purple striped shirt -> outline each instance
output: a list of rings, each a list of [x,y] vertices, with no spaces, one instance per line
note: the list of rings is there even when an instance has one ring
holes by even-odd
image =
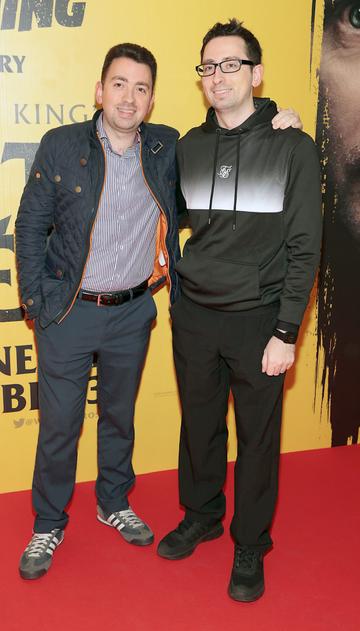
[[[140,142],[136,142],[121,155],[113,151],[109,140],[103,127],[102,113],[97,122],[97,130],[105,152],[106,162],[105,180],[92,237],[92,244],[82,282],[82,289],[98,292],[108,292],[124,290],[138,285],[152,275],[156,248],[156,231],[159,215],[159,210],[145,183],[140,162]]]

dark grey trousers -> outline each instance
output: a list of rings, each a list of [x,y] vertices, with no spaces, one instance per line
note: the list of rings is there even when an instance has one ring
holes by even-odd
[[[75,481],[78,441],[83,422],[88,380],[95,352],[98,359],[98,398],[99,410],[98,433],[98,475],[96,483],[97,500],[106,513],[128,508],[127,494],[134,481],[134,473],[131,462],[134,438],[134,406],[152,324],[156,316],[156,306],[149,290],[143,295],[119,306],[98,306],[94,303],[77,300],[69,314],[60,325],[52,324],[44,330],[36,323],[36,335],[38,351],[40,426],[33,482],[33,504],[36,514],[34,532],[48,532],[54,528],[64,528],[68,520],[65,508],[72,496]]]

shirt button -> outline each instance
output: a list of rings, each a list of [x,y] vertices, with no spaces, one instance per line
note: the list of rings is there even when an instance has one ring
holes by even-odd
[[[80,193],[82,189],[81,190],[81,185],[80,187],[79,185],[75,187],[75,191],[76,193]]]
[[[38,179],[42,178],[41,177],[41,175],[39,171],[38,170],[35,174],[35,177]]]
[[[81,158],[80,161],[80,165],[82,166],[86,166],[87,162],[87,159],[85,158]]]
[[[29,306],[33,306],[34,302],[34,300],[30,298],[26,300],[26,305]]]
[[[57,183],[61,181],[61,176],[59,175],[55,175],[54,179]]]
[[[124,246],[122,245],[120,245],[120,250],[123,250],[124,248]]]

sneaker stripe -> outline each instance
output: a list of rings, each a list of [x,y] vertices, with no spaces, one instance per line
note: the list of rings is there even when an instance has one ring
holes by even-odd
[[[121,523],[115,527],[119,530],[117,531],[121,531],[125,526],[125,523]]]

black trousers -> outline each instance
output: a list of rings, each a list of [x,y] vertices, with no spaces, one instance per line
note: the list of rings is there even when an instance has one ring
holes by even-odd
[[[268,306],[245,312],[222,312],[204,308],[182,297],[172,307],[173,341],[175,362],[182,408],[182,419],[179,461],[179,480],[180,500],[186,510],[186,517],[193,521],[212,522],[222,519],[225,511],[225,497],[223,491],[226,476],[227,454],[227,431],[226,418],[230,388],[234,399],[238,448],[235,469],[235,508],[231,526],[231,533],[238,544],[264,551],[270,547],[272,542],[269,532],[277,498],[281,416],[284,375],[270,377],[261,372],[261,362],[264,349],[272,334],[278,313],[278,304]]]
[[[134,472],[131,464],[134,438],[134,406],[152,323],[156,315],[156,307],[150,292],[146,291],[142,296],[118,306],[98,306],[94,303],[77,300],[70,313],[60,325],[52,324],[44,330],[36,323],[36,335],[38,351],[40,426],[33,483],[33,504],[36,514],[34,532],[48,532],[54,528],[64,528],[69,518],[65,509],[73,493],[77,460],[77,446],[83,422],[89,373],[93,362],[93,354],[97,352],[99,417],[98,424],[98,475],[96,483],[96,493],[98,502],[106,513],[126,509],[128,505],[127,495],[134,482]]]

